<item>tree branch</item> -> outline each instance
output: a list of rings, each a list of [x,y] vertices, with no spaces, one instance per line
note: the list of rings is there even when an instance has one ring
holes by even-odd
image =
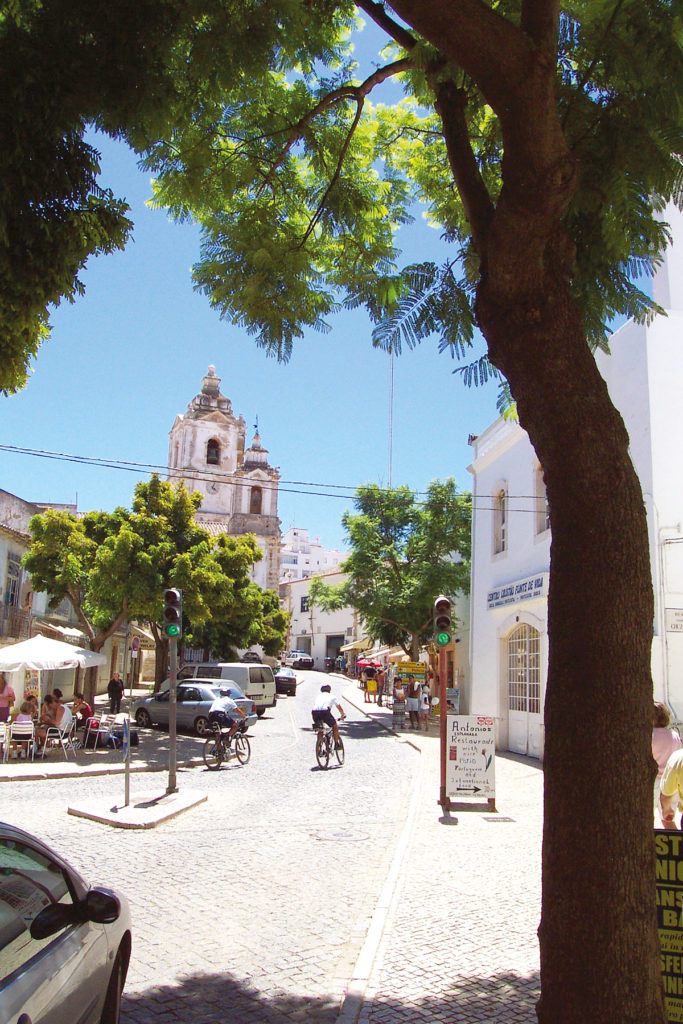
[[[535,46],[529,36],[509,20],[502,16],[481,0],[442,0],[441,4],[429,0],[391,0],[390,6],[409,25],[448,58],[453,60],[476,82],[490,105],[504,122],[519,117],[519,111],[514,111],[514,100],[529,88],[528,77],[537,55]]]
[[[557,33],[560,4],[557,0],[522,0],[521,21],[521,27],[529,36],[539,48],[546,52],[551,51],[554,59],[554,45]]]
[[[373,0],[357,0],[357,6],[368,14],[374,22],[406,50],[410,51],[418,42],[412,34],[388,15],[383,4],[373,2]]]
[[[299,248],[304,246],[322,215],[327,198],[338,179],[347,150],[360,119],[362,112],[364,102],[363,98],[359,98],[357,106],[356,114],[340,151],[335,169],[332,175],[323,195],[300,243]]]
[[[378,69],[358,86],[350,85],[342,86],[328,93],[291,128],[288,140],[267,174],[259,190],[259,195],[269,186],[276,171],[292,148],[301,137],[304,131],[313,120],[331,106],[346,99],[354,100],[361,105],[367,95],[377,86],[389,78],[414,67],[412,63],[406,59],[401,59]],[[357,123],[357,116],[354,122],[354,130]]]
[[[472,232],[473,242],[480,256],[484,256],[489,226],[494,212],[494,206],[479,170],[469,138],[465,115],[467,98],[464,90],[456,87],[453,82],[445,81],[435,84],[436,101],[435,106],[441,120],[450,165]]]

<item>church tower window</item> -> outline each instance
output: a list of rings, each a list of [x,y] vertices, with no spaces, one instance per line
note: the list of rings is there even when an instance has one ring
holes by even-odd
[[[254,487],[251,489],[250,502],[250,512],[254,514],[261,514],[262,508],[262,491],[260,487]]]
[[[213,438],[207,442],[206,461],[208,465],[218,465],[220,461],[220,447],[219,442]]]

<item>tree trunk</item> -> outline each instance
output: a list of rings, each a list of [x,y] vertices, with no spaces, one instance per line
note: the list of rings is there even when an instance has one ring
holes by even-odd
[[[660,975],[655,910],[652,788],[655,770],[651,752],[652,690],[650,667],[653,607],[647,526],[642,492],[628,453],[628,436],[588,348],[565,278],[559,273],[540,283],[534,295],[521,296],[505,280],[505,295],[485,276],[479,288],[477,310],[493,362],[505,373],[518,406],[519,416],[543,467],[551,515],[552,537],[550,587],[548,602],[549,662],[545,709],[545,772],[542,915],[539,929],[542,995],[536,1013],[541,1024],[659,1024],[666,1022]]]
[[[152,629],[155,639],[155,672],[154,693],[160,690],[163,682],[168,678],[169,672],[169,646],[168,639],[163,636],[154,624]]]

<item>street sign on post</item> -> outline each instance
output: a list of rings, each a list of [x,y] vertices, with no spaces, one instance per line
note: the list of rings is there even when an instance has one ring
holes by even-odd
[[[123,752],[125,764],[124,799],[124,806],[128,807],[130,800],[130,725],[128,715],[123,720]]]

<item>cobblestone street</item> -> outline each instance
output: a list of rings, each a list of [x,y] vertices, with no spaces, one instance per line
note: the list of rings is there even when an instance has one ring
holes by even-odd
[[[252,729],[252,761],[244,768],[231,764],[212,774],[201,767],[179,771],[178,788],[207,794],[207,801],[151,830],[117,829],[66,814],[67,805],[96,796],[105,805],[122,802],[124,781],[121,775],[2,783],[2,817],[36,833],[65,855],[92,882],[119,887],[131,900],[135,942],[122,1013],[122,1024],[236,1024],[240,1022],[336,1021],[387,1024],[410,1022],[533,1022],[537,992],[542,770],[524,759],[498,758],[496,815],[470,810],[443,816],[438,805],[438,736],[397,736],[386,730],[387,713],[363,701],[354,684],[335,684],[348,695],[345,767],[320,771],[315,764],[313,735],[308,727],[310,701],[319,681],[311,672],[296,698],[283,700]],[[131,775],[131,795],[163,792],[168,778],[164,772]]]

